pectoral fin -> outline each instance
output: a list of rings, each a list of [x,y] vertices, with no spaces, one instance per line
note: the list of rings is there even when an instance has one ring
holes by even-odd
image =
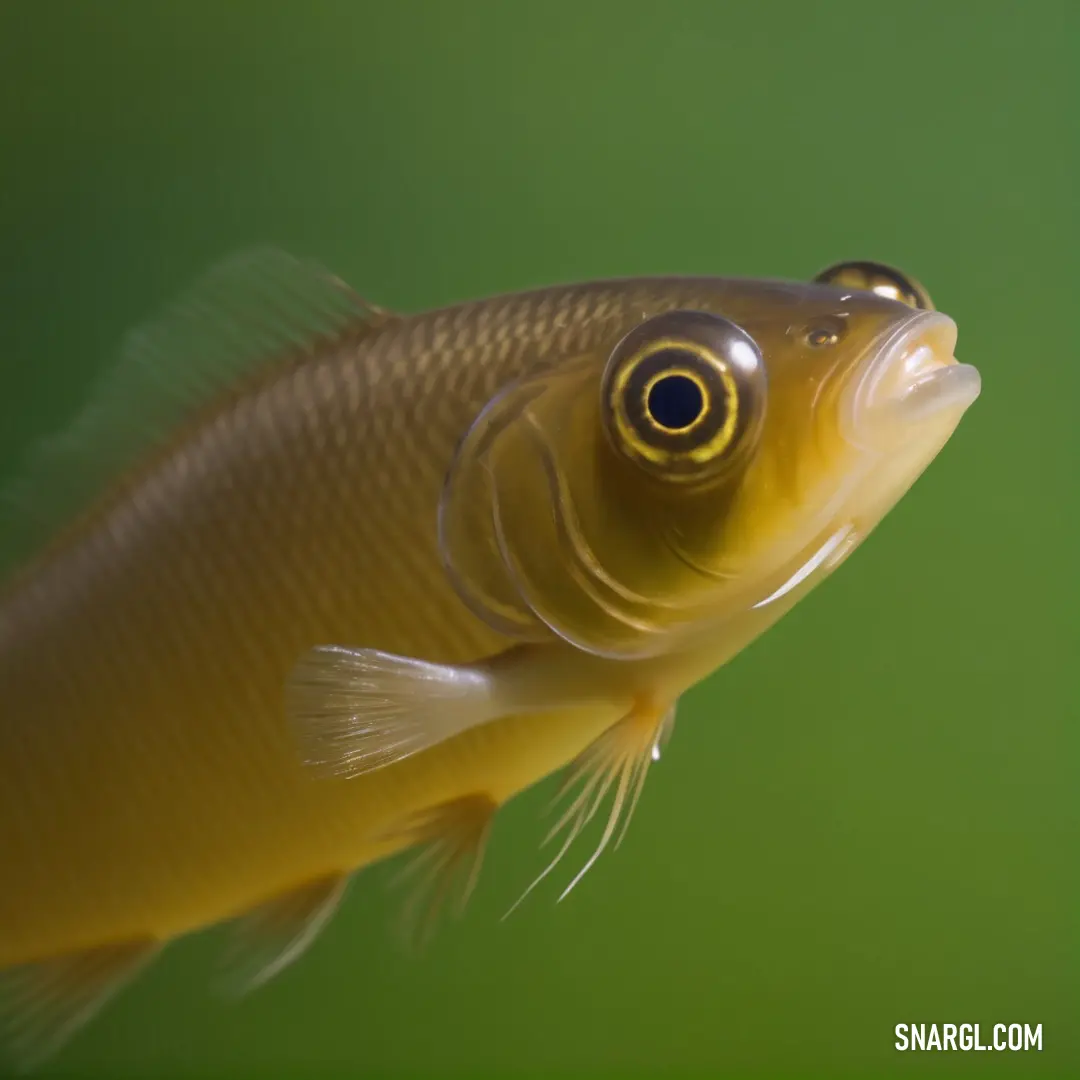
[[[514,647],[488,660],[470,665],[442,665],[379,651],[328,645],[313,649],[299,661],[287,685],[287,713],[305,761],[335,775],[352,778],[397,762],[469,730],[508,715],[565,708],[603,699],[592,681],[567,675],[566,653],[531,645]]]
[[[369,649],[324,646],[311,650],[294,669],[288,688],[286,708],[306,761],[338,776],[355,777],[401,760],[499,715],[490,676],[478,667],[439,665]]]
[[[160,942],[149,939],[140,939],[96,948],[10,969],[0,974],[0,1025],[9,1058],[18,1072],[28,1072],[52,1056],[128,982],[138,974],[159,951]]]
[[[266,983],[298,958],[311,944],[336,911],[347,889],[348,877],[342,874],[333,874],[313,881],[263,904],[234,922],[231,942],[225,958],[226,975],[225,988],[234,995],[247,993]]]

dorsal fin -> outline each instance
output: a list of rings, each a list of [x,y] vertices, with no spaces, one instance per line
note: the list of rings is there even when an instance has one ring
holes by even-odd
[[[0,497],[0,543],[6,563],[26,556],[49,539],[137,460],[168,441],[173,431],[228,389],[262,370],[348,331],[362,335],[365,328],[376,328],[395,316],[368,303],[325,269],[269,247],[238,254],[215,266],[155,318],[129,333],[115,366],[107,372],[83,410],[64,430],[34,446],[18,475]]]

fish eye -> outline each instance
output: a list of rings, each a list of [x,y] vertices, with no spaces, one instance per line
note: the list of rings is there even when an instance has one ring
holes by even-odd
[[[870,261],[852,261],[837,263],[820,272],[812,279],[816,283],[833,285],[871,292],[883,297],[901,302],[912,308],[931,311],[935,310],[933,302],[925,288],[915,279],[890,266]]]
[[[689,430],[705,416],[707,411],[707,390],[701,379],[689,370],[674,369],[663,371],[652,379],[645,391],[645,415],[663,432],[680,432]]]
[[[615,449],[652,474],[668,480],[695,481],[714,478],[742,454],[757,435],[766,396],[764,365],[758,346],[748,334],[729,320],[705,312],[675,311],[645,320],[621,340],[609,358],[602,385],[602,407],[607,434]]]

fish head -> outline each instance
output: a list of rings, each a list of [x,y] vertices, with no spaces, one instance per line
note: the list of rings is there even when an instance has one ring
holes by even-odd
[[[977,370],[955,360],[956,325],[933,307],[920,285],[874,264],[841,264],[809,284],[719,279],[651,283],[636,315],[601,335],[597,346],[504,390],[482,414],[464,441],[444,493],[441,538],[444,559],[464,599],[491,624],[523,638],[553,633],[589,653],[623,659],[678,651],[703,635],[772,606],[783,610],[842,562],[896,503],[943,447],[981,388]]]

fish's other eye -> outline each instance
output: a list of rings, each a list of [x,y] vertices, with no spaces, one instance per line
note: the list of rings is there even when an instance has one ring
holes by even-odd
[[[645,320],[620,341],[609,358],[602,384],[602,407],[607,435],[617,451],[654,475],[669,480],[692,482],[715,478],[746,452],[756,438],[764,412],[766,389],[764,363],[755,341],[738,326],[722,317],[699,311],[674,311]]]
[[[868,261],[850,261],[837,263],[825,269],[814,277],[813,282],[872,292],[880,296],[901,302],[912,308],[931,311],[936,309],[926,289],[914,278],[884,264]]]

